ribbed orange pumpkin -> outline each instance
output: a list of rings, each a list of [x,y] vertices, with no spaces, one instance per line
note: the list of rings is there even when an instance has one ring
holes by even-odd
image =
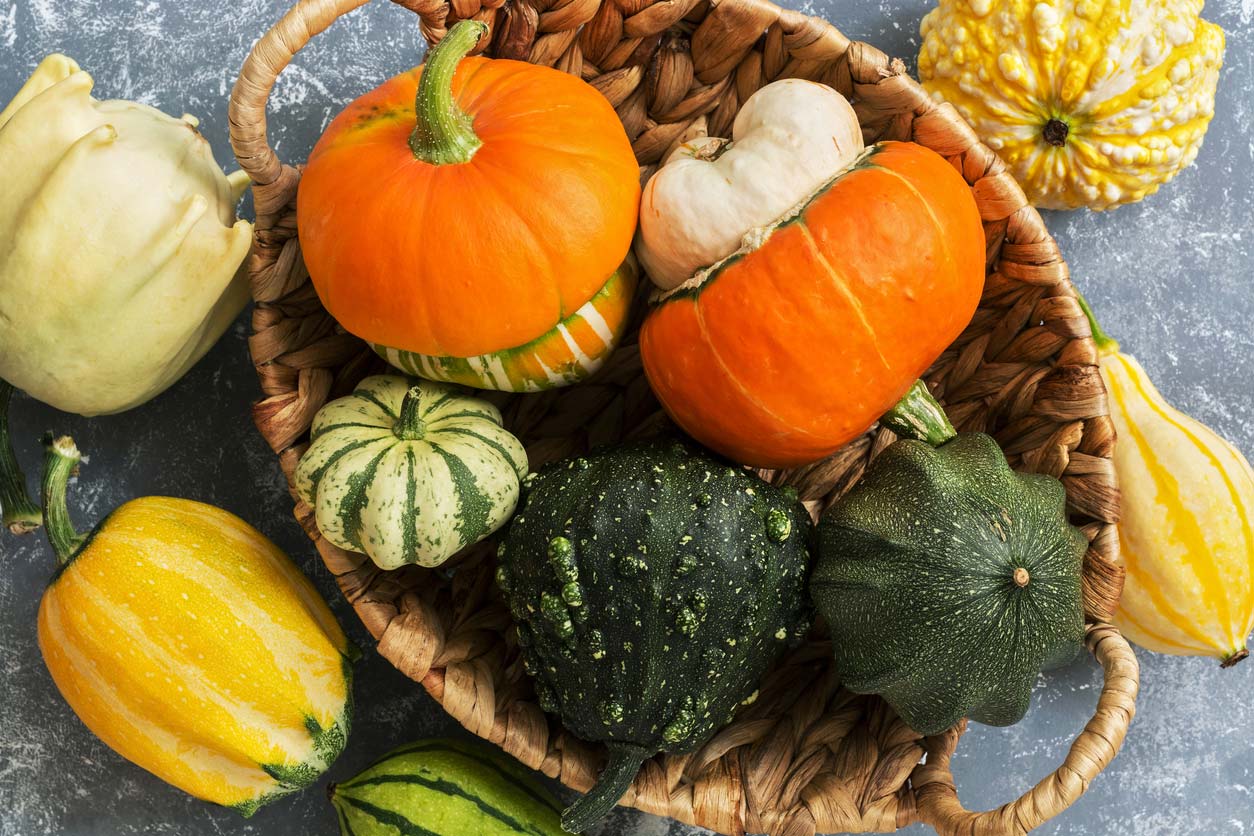
[[[641,329],[640,344],[646,375],[669,415],[695,439],[739,462],[761,467],[791,467],[824,458],[865,430],[897,401],[971,321],[983,288],[985,241],[976,202],[962,177],[939,154],[911,143],[887,142],[872,147],[810,199],[796,214],[782,219],[765,240],[718,263],[655,304]]]
[[[347,330],[371,342],[424,355],[470,357],[524,345],[551,330],[601,291],[628,253],[638,213],[639,173],[630,143],[610,103],[587,83],[561,71],[517,61],[464,58],[487,27],[472,20],[455,25],[423,66],[397,76],[350,104],[330,125],[310,155],[297,195],[299,238],[310,277],[325,307]]]

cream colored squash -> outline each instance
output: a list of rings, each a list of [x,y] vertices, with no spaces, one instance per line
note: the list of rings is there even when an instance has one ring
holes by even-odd
[[[224,176],[192,117],[172,118],[150,107],[127,101],[99,101],[90,96],[94,80],[66,56],[50,55],[0,115],[0,166],[5,182],[0,192],[0,378],[60,410],[88,415],[118,412],[145,402],[175,382],[210,348],[247,302],[247,281],[237,272],[251,244],[251,225],[235,218],[234,206],[248,182],[244,175]]]
[[[1214,96],[1225,44],[1222,29],[1200,18],[1201,0],[943,0],[921,22],[923,41],[918,60],[919,78],[935,98],[953,103],[985,143],[1003,158],[1035,206],[1053,209],[1084,208],[1105,209],[1143,199],[1194,161],[1214,111]]]
[[[815,191],[865,148],[855,113],[843,96],[832,88],[807,80],[787,79],[764,86],[748,99],[733,123],[732,140],[705,136],[679,146],[647,183],[643,193],[636,252],[646,272],[660,289],[671,289],[683,283],[697,271],[735,252],[750,231],[769,226]]]

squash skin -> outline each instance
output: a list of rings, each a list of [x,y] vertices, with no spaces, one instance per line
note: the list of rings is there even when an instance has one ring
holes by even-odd
[[[1214,98],[1225,46],[1221,28],[1200,18],[1203,0],[1062,0],[1048,5],[1031,0],[943,0],[922,20],[918,66],[921,83],[935,98],[953,104],[985,143],[1003,158],[1035,207],[1053,209],[1087,208],[1102,210],[1143,199],[1194,161],[1214,112]]]
[[[410,563],[436,567],[467,546],[487,537],[507,521],[518,500],[519,481],[529,470],[527,454],[521,443],[501,426],[501,412],[491,403],[464,395],[457,387],[429,381],[417,383],[420,434],[407,438],[401,429],[411,380],[394,374],[364,378],[350,395],[327,404],[316,414],[311,430],[311,444],[296,467],[295,488],[300,497],[314,509],[321,534],[337,547],[366,554],[379,567],[390,570]]]
[[[712,267],[702,281],[686,286],[654,305],[641,328],[640,345],[644,368],[655,393],[675,422],[700,442],[740,463],[769,468],[794,467],[826,457],[864,431],[897,401],[969,323],[982,292],[985,269],[985,242],[978,208],[965,181],[942,157],[919,145],[889,141],[873,147],[806,204],[796,218],[784,220],[764,244]]]
[[[818,525],[818,554],[810,588],[816,606],[831,626],[837,674],[849,691],[880,694],[912,729],[926,735],[941,733],[966,716],[991,726],[1017,723],[1028,707],[1033,683],[1040,669],[1066,661],[1080,651],[1084,634],[1080,569],[1088,541],[1066,521],[1064,490],[1059,482],[1046,476],[1013,473],[992,437],[970,432],[936,448],[915,440],[897,441],[878,456],[855,487],[832,507]],[[1026,586],[1015,583],[1016,569],[1027,569]]]
[[[492,746],[452,739],[423,740],[396,749],[345,783],[330,786],[329,795],[339,818],[342,836],[394,836],[405,832],[452,836],[566,836],[560,825],[561,806],[533,774]]]
[[[371,343],[371,348],[395,368],[418,377],[482,389],[516,392],[535,392],[578,383],[598,371],[619,343],[625,330],[638,282],[638,270],[634,257],[629,256],[596,295],[552,330],[525,345],[475,357],[433,357]]]
[[[811,521],[796,497],[683,441],[664,438],[593,451],[585,457],[555,462],[534,475],[499,551],[498,581],[515,618],[519,641],[542,708],[560,715],[566,728],[583,739],[608,743],[612,757],[626,753],[625,781],[631,780],[642,761],[660,751],[692,751],[729,720],[738,706],[754,699],[758,682],[781,650],[804,634],[810,620],[805,588]],[[584,800],[600,797],[606,811],[627,787],[596,787]],[[564,826],[587,825],[597,814],[576,822],[564,817]]]
[[[314,285],[327,310],[348,330],[370,342],[432,356],[470,357],[520,346],[548,332],[596,294],[626,257],[634,234],[640,195],[639,170],[626,135],[609,101],[588,84],[561,71],[517,61],[471,57],[462,60],[451,83],[456,102],[471,118],[482,145],[468,163],[436,166],[415,159],[407,141],[416,124],[415,97],[423,67],[399,75],[354,101],[332,122],[311,153],[300,184],[297,203],[300,243]]]
[[[40,604],[37,636],[47,667],[64,698],[88,728],[119,754],[193,796],[233,808],[248,816],[264,803],[311,784],[339,754],[349,734],[352,707],[350,659],[357,655],[313,586],[275,545],[238,517],[211,506],[182,499],[151,497],[126,502],[105,519],[50,583]]]

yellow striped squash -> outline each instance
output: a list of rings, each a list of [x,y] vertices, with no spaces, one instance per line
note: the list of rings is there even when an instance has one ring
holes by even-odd
[[[1247,657],[1247,640],[1254,625],[1254,472],[1239,450],[1205,425],[1173,408],[1155,387],[1140,364],[1100,329],[1085,303],[1101,358],[1100,364],[1118,437],[1114,458],[1122,494],[1122,517],[1118,529],[1127,576],[1115,623],[1130,640],[1147,649],[1168,654],[1216,657],[1226,668]]]
[[[66,507],[64,486],[80,455],[69,437],[50,442],[45,484],[47,534],[62,564],[45,591],[38,614],[38,642],[55,684],[83,723],[116,752],[189,794],[251,815],[263,803],[313,783],[343,749],[350,727],[352,649],[325,603],[298,569],[275,545],[235,515],[205,504],[176,498],[148,497],[123,503],[86,537],[74,533]]]
[[[374,344],[372,348],[392,366],[411,375],[475,388],[515,392],[535,392],[577,383],[598,370],[616,347],[624,331],[638,281],[638,267],[630,255],[598,293],[549,332],[521,346],[472,357],[430,356]]]

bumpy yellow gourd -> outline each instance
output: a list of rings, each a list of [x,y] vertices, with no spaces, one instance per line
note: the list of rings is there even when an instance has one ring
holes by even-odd
[[[47,534],[62,564],[43,596],[38,616],[38,641],[51,676],[67,702],[88,728],[118,753],[189,794],[251,814],[261,804],[312,783],[341,751],[348,736],[351,708],[351,648],[327,606],[288,558],[269,540],[235,516],[205,503],[149,496],[122,504],[85,538],[74,533],[65,504],[65,482],[80,458],[72,439],[50,442],[44,486]]]
[[[1157,390],[1140,364],[1100,329],[1086,303],[1118,438],[1114,458],[1122,492],[1122,516],[1118,529],[1127,574],[1121,602],[1113,623],[1134,643],[1160,653],[1216,657],[1226,668],[1247,657],[1247,639],[1254,627],[1254,472],[1240,451],[1205,425],[1173,408]]]
[[[936,98],[953,103],[985,143],[1003,158],[1036,207],[1061,209],[1083,207],[1105,209],[1142,199],[1194,161],[1214,110],[1214,95],[1225,43],[1221,28],[1201,19],[1201,0],[942,0],[922,21],[918,69],[923,85]]]

